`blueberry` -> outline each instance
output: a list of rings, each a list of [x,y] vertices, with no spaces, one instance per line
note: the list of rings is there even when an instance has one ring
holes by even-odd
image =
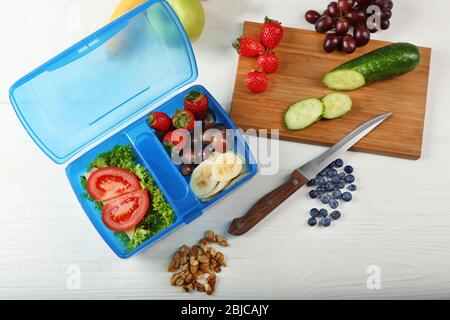
[[[328,210],[324,209],[320,209],[319,212],[319,216],[322,217],[327,217],[328,215]]]
[[[323,191],[316,190],[317,198],[319,198],[326,192]]]
[[[315,186],[316,182],[315,184],[315,179],[312,179],[308,181],[307,186],[310,187]]]
[[[322,193],[326,191],[326,190],[325,186],[320,186],[316,189],[318,192],[322,192]]]
[[[328,217],[324,217],[326,218],[321,219],[320,224],[321,226],[325,227],[329,227],[331,223],[331,221]]]
[[[320,177],[325,177],[326,175],[326,171],[324,170],[322,170],[319,174]]]
[[[339,202],[336,200],[332,199],[331,201],[330,199],[329,206],[333,209],[337,209],[339,206]]]
[[[316,208],[314,208],[310,210],[310,216],[314,218],[315,218],[319,216],[319,210]]]
[[[341,159],[336,159],[334,163],[334,166],[338,168],[342,167],[344,164],[343,160]]]
[[[352,184],[348,186],[348,190],[352,191],[353,192],[357,190],[357,186],[354,184]]]
[[[332,182],[336,184],[338,184],[341,180],[339,176],[340,175],[334,175],[331,179]]]
[[[312,218],[308,219],[308,225],[312,227],[316,225],[317,224],[317,220],[315,218]]]
[[[355,177],[352,175],[347,175],[345,178],[345,182],[349,183],[353,183],[355,181]]]
[[[333,169],[334,167],[334,162],[330,163],[327,167],[329,169]]]
[[[352,166],[348,165],[344,167],[344,171],[348,174],[354,173],[353,172],[354,170]]]
[[[327,194],[323,194],[325,195],[322,195],[320,199],[323,204],[326,204],[330,202],[331,201],[331,197]]]
[[[341,180],[342,180],[346,177],[346,173],[344,172],[340,172],[338,175],[340,179]]]
[[[309,196],[313,199],[317,198],[318,196],[317,192],[316,190],[312,190],[309,192]]]
[[[325,179],[322,177],[320,177],[316,179],[316,185],[320,186],[326,183]]]
[[[349,192],[344,192],[341,197],[341,199],[347,202],[350,202],[352,199],[352,194]]]
[[[341,214],[340,211],[336,210],[332,212],[331,215],[331,216],[333,220],[337,220],[341,218]]]
[[[344,189],[346,185],[344,181],[342,181],[338,184],[338,188],[340,189]]]
[[[334,190],[332,193],[332,198],[337,200],[341,198],[342,192],[339,190]]]
[[[327,182],[325,186],[326,190],[327,191],[331,191],[335,189],[335,187],[334,183],[330,182]]]
[[[329,176],[332,177],[338,175],[338,174],[337,170],[333,169],[330,169],[329,172]]]

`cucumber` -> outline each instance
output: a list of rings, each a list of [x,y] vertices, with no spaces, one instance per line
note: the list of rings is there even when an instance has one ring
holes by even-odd
[[[415,45],[407,43],[396,43],[378,49],[360,57],[350,61],[338,67],[325,75],[323,83],[331,89],[338,90],[354,90],[376,81],[384,80],[404,74],[413,70],[418,66],[421,60],[421,55],[419,50]]]
[[[335,119],[340,117],[344,115],[349,112],[352,108],[352,99],[347,95],[343,93],[330,93],[323,98],[322,101],[325,107],[325,111],[322,118],[329,119]]]
[[[307,98],[299,101],[290,106],[285,114],[285,118],[284,118],[286,127],[290,130],[301,130],[306,128],[313,124],[321,119],[325,109],[322,101],[316,98]]]

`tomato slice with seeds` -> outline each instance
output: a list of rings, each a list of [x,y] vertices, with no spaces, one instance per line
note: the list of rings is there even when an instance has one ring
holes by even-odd
[[[139,190],[108,201],[104,205],[102,215],[102,219],[105,225],[110,229],[114,231],[121,232],[129,230],[137,226],[144,218],[149,208],[150,202],[149,194],[147,190]]]
[[[95,201],[106,201],[125,194],[141,189],[141,186],[138,178],[134,174],[127,170],[115,167],[106,167],[95,171],[90,175],[87,181],[86,187],[89,194]]]

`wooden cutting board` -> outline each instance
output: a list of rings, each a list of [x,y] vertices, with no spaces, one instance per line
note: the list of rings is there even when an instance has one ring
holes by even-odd
[[[323,120],[302,131],[290,131],[285,128],[283,119],[286,109],[295,101],[308,97],[321,97],[332,91],[322,84],[321,80],[326,73],[344,62],[389,44],[388,42],[372,40],[367,46],[360,48],[351,56],[341,53],[325,54],[321,48],[325,35],[310,31],[285,27],[285,35],[283,41],[275,50],[280,60],[280,68],[275,74],[269,75],[269,89],[261,95],[250,94],[245,85],[245,75],[257,65],[255,59],[240,57],[238,67],[233,98],[231,105],[231,117],[241,129],[280,129],[280,139],[324,145],[332,145],[362,123],[384,112],[392,112],[393,115],[353,147],[353,151],[362,151],[419,160],[421,154],[431,52],[431,48],[421,48],[422,60],[417,69],[403,76],[373,84],[355,91],[347,92],[353,100],[353,110],[342,118],[334,120]],[[245,21],[243,35],[257,37],[262,24]]]

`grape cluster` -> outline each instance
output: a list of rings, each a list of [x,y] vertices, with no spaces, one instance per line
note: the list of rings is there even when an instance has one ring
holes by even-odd
[[[330,53],[334,51],[341,51],[350,54],[354,52],[357,47],[365,46],[370,40],[370,34],[382,30],[387,30],[390,26],[390,20],[392,16],[393,0],[338,0],[329,3],[326,10],[321,14],[313,9],[306,12],[305,17],[306,21],[315,25],[315,30],[320,33],[328,33],[324,41],[323,46],[325,52]],[[377,10],[373,10],[372,6],[378,6]]]

